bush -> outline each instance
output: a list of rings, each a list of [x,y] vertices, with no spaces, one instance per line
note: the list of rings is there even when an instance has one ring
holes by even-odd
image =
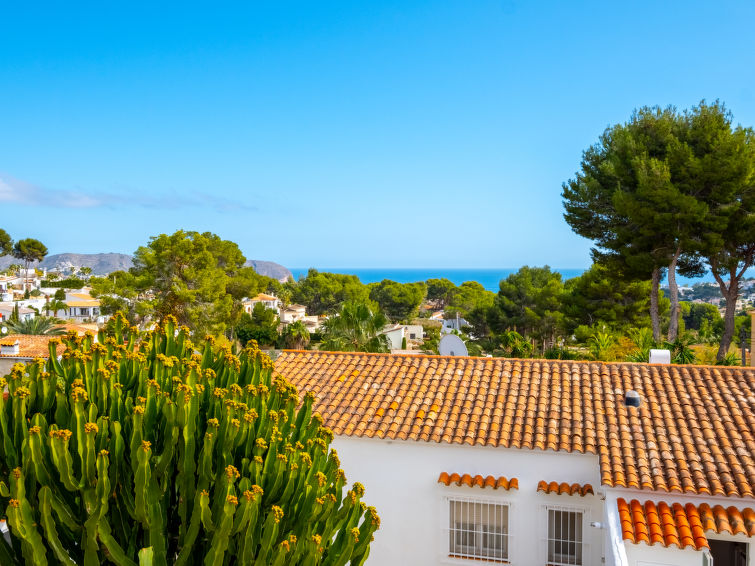
[[[85,282],[78,278],[67,278],[69,279],[58,280],[54,280],[46,279],[41,282],[41,287],[46,288],[80,289],[85,286]]]
[[[0,472],[0,502],[5,503],[11,544],[0,536],[0,565],[44,565],[50,560],[72,566],[111,563],[118,565],[281,565],[286,564],[361,565],[368,555],[370,539],[380,523],[375,511],[362,505],[363,487],[357,483],[342,497],[346,481],[335,451],[327,452],[333,433],[322,426],[322,418],[311,414],[313,395],[306,394],[301,405],[295,387],[272,373],[272,362],[253,345],[234,357],[228,348],[214,349],[209,338],[197,353],[184,328],[176,332],[174,319],[142,337],[118,314],[98,337],[67,334],[61,361],[55,358],[55,341],[51,341],[51,359],[13,367],[8,379],[0,378],[0,391],[7,386],[9,398],[0,397]]]

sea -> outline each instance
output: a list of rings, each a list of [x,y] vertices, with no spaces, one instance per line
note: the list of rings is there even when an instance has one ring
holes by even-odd
[[[362,283],[367,284],[387,279],[401,283],[424,281],[435,278],[446,278],[458,285],[466,281],[477,281],[486,289],[495,292],[499,291],[499,282],[521,268],[353,268],[317,267],[318,271],[336,273],[356,275]],[[564,280],[580,276],[587,269],[583,268],[550,268],[554,271],[561,273]],[[676,276],[680,286],[690,285],[703,282],[713,282],[714,278],[709,274],[695,279]],[[290,268],[295,280],[307,275],[308,268]],[[747,276],[755,276],[755,270],[749,270]]]

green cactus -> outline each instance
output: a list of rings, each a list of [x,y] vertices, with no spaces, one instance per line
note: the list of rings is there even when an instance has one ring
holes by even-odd
[[[191,343],[187,328],[178,329],[171,318],[144,335],[129,327],[122,316],[116,315],[105,331],[83,337],[65,335],[62,358],[57,360],[55,340],[51,341],[49,360],[16,365],[0,384],[0,440],[0,515],[5,515],[10,531],[10,544],[0,535],[0,561],[4,566],[57,564],[93,566],[110,562],[118,566],[267,565],[343,566],[363,564],[380,521],[374,509],[361,502],[364,490],[358,482],[344,494],[346,481],[335,451],[328,448],[333,435],[312,412],[312,394],[300,398],[293,386],[274,374],[270,359],[252,344],[235,357],[228,348],[215,348],[211,337],[198,349]]]

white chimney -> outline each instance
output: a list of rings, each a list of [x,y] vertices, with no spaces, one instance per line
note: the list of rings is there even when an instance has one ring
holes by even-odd
[[[0,354],[14,356],[19,356],[19,342],[16,338],[15,342],[7,341],[0,343]]]
[[[649,363],[656,364],[671,364],[671,354],[670,350],[664,349],[651,349],[649,356]]]

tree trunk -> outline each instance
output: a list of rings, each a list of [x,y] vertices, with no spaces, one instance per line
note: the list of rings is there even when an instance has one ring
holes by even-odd
[[[657,344],[661,340],[660,332],[659,303],[660,268],[657,267],[653,269],[651,281],[650,304],[650,313],[653,335],[653,339]]]
[[[676,280],[676,269],[679,258],[681,254],[681,248],[678,247],[668,268],[668,279],[670,294],[670,321],[668,333],[668,342],[676,342],[678,335],[680,310],[679,305],[678,286]]]
[[[719,362],[727,355],[734,335],[735,328],[736,303],[739,293],[739,279],[736,268],[729,269],[729,281],[728,286],[715,269],[713,273],[726,303],[724,318],[724,328],[716,358]]]

